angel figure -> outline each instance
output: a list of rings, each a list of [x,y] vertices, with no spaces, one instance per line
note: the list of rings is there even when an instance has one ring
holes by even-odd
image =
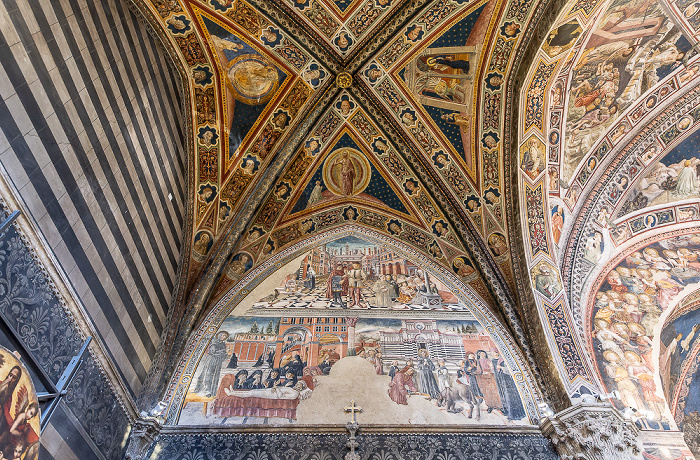
[[[14,458],[11,456],[16,456],[18,449],[22,459],[29,460],[35,460],[38,458],[39,444],[39,438],[30,424],[31,419],[37,416],[39,412],[37,402],[33,401],[30,402],[29,393],[26,386],[22,385],[17,392],[17,400],[15,404],[15,418],[10,427],[9,431],[0,434],[0,451],[4,453],[7,458]],[[4,415],[10,422],[9,405],[5,407]]]

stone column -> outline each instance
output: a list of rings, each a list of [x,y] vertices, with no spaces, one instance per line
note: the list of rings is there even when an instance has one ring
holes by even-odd
[[[158,420],[153,419],[137,419],[132,425],[130,434],[128,447],[123,460],[142,460],[148,458],[148,453],[152,446],[162,427]]]
[[[347,356],[355,356],[355,327],[359,319],[358,317],[346,317],[345,319],[347,326],[347,341],[348,345]]]
[[[639,430],[633,422],[625,419],[620,412],[607,403],[580,403],[565,410],[549,418],[542,419],[540,426],[542,433],[551,439],[562,460],[642,460],[642,450]]]

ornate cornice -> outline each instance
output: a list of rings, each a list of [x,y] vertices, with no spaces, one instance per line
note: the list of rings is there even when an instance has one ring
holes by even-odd
[[[123,460],[140,460],[148,458],[148,452],[152,449],[157,437],[161,431],[162,427],[159,421],[153,418],[147,419],[137,419],[132,425],[127,449]]]

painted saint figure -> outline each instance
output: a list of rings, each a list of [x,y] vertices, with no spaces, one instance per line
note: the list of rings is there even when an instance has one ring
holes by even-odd
[[[503,408],[503,412],[509,420],[519,420],[526,416],[525,410],[518,392],[516,385],[504,360],[500,355],[497,349],[492,349],[493,354],[492,365],[495,372],[495,376],[498,389]]]
[[[389,369],[389,375],[391,379],[392,381],[399,370],[399,368],[398,361],[394,360],[396,361],[393,361]]]
[[[484,401],[490,413],[494,409],[502,409],[502,404],[497,385],[491,360],[488,359],[486,351],[482,350],[478,350],[476,354],[477,360],[477,366],[476,379],[479,384],[480,389],[484,398]]]
[[[350,196],[353,194],[355,177],[356,177],[356,173],[354,164],[347,151],[343,151],[341,158],[336,159],[331,166],[332,168],[340,164],[341,168],[340,174],[341,176],[341,187],[345,196]]]
[[[384,308],[389,308],[393,303],[392,298],[394,295],[394,289],[390,281],[391,279],[391,275],[385,275],[384,277],[380,277],[374,284],[372,288],[375,294],[376,301],[377,307]]]
[[[559,244],[564,223],[563,210],[560,206],[555,206],[552,212],[552,217],[551,221],[552,231],[553,237],[556,244]]]
[[[326,297],[332,300],[332,304],[337,304],[343,308],[347,308],[342,296],[348,294],[348,278],[342,266],[337,264],[336,268],[328,278],[326,292]]]
[[[9,433],[9,431],[13,422],[11,418],[6,417],[5,414],[10,414],[13,400],[13,395],[22,375],[22,369],[18,366],[12,367],[7,376],[0,384],[0,409],[3,413],[0,416],[0,434]],[[7,451],[8,456],[13,452]]]
[[[449,371],[447,368],[444,360],[438,360],[438,368],[437,372],[438,376],[438,383],[439,389],[441,393],[447,388],[451,386]]]
[[[212,340],[210,345],[200,364],[202,370],[197,380],[194,392],[202,394],[208,397],[216,394],[218,386],[222,366],[227,356],[226,346],[225,342],[229,336],[229,332],[223,331],[216,334]]]
[[[366,279],[367,275],[365,271],[361,269],[361,265],[358,261],[353,263],[353,268],[347,272],[347,277],[350,294],[352,299],[352,304],[349,306],[360,306],[361,290]]]
[[[307,208],[311,207],[321,201],[323,188],[320,180],[317,180],[313,189],[308,199],[307,204]]]
[[[419,388],[422,393],[430,396],[431,399],[437,399],[440,393],[438,385],[433,372],[435,370],[435,366],[428,355],[428,351],[422,348],[419,353],[419,358],[416,364],[416,368],[418,369],[419,377]]]
[[[682,197],[688,196],[696,193],[696,175],[694,169],[692,168],[690,160],[685,160],[684,164],[678,174],[675,188],[672,194]]]
[[[542,158],[539,145],[539,141],[535,138],[532,138],[528,143],[528,148],[525,152],[522,159],[522,167],[529,176],[533,179],[539,174],[541,170]]]
[[[391,399],[398,404],[405,405],[409,404],[407,398],[409,394],[417,393],[419,392],[413,381],[413,377],[414,371],[412,367],[408,367],[395,374],[389,385],[388,393]]]
[[[307,273],[306,272],[307,282],[307,286],[310,291],[314,290],[316,286],[316,273],[313,268],[314,267],[308,266]]]

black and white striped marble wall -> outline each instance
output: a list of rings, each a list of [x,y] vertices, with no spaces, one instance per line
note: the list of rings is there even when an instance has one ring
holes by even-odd
[[[185,215],[186,163],[181,114],[181,99],[175,72],[153,39],[123,0],[76,0],[52,1],[0,0],[0,162],[70,281],[133,395],[138,394],[157,348],[176,281]]]
[[[3,321],[0,330],[0,344],[20,353],[25,364],[35,376],[41,371],[33,366],[37,364],[55,385],[70,361],[79,351],[88,332],[77,330],[77,325],[58,296],[46,271],[35,258],[27,243],[12,226],[0,239],[0,315]],[[129,422],[126,406],[129,402],[118,399],[113,382],[105,376],[105,370],[90,352],[84,360],[66,394],[41,437],[40,459],[44,460],[97,459],[121,459],[124,448]],[[15,330],[22,343],[17,343],[9,332],[8,327]],[[33,378],[40,390],[40,380]]]

